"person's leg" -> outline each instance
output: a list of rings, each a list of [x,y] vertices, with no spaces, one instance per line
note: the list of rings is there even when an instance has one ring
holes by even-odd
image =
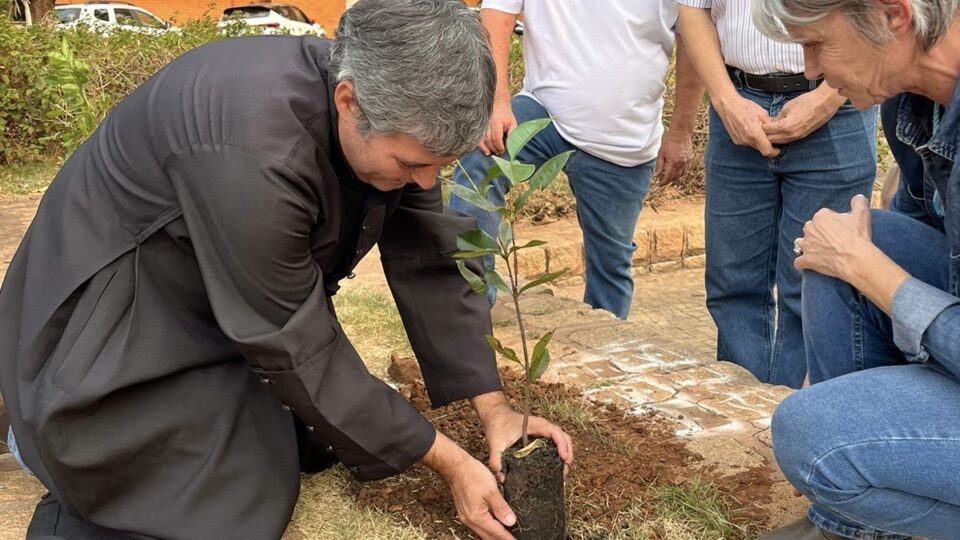
[[[539,166],[555,155],[573,148],[562,139],[551,124],[543,130],[527,144],[516,158],[522,162]],[[495,161],[478,150],[474,150],[459,160],[460,166],[454,166],[453,179],[454,183],[471,189],[482,182]],[[495,239],[497,236],[497,228],[501,219],[499,214],[483,210],[456,196],[451,196],[449,202],[450,209],[476,218],[479,228]],[[536,101],[526,96],[515,96],[510,104],[518,124],[531,120],[549,117],[549,113]],[[501,175],[493,180],[486,199],[501,207],[511,186],[509,180]],[[496,262],[493,256],[485,256],[483,265],[488,269],[492,269]],[[496,289],[489,287],[488,296],[492,306],[496,298]]]
[[[875,177],[875,152],[876,110],[861,112],[845,104],[829,122],[806,138],[784,146],[777,160],[776,171],[783,179],[781,186],[784,212],[780,215],[777,260],[777,320],[770,381],[798,388],[802,382],[806,371],[806,365],[801,317],[801,275],[794,267],[793,241],[802,235],[802,227],[821,207],[841,212],[849,211],[851,198],[859,193],[869,197]]]
[[[733,142],[715,111],[710,108],[710,134],[705,160],[707,178],[705,220],[706,254],[705,282],[707,307],[718,329],[717,360],[731,361],[749,369],[761,382],[769,382],[772,374],[770,367],[774,331],[773,324],[775,307],[772,294],[776,257],[777,224],[781,209],[780,192],[771,161],[752,148],[737,145]],[[770,100],[743,90],[743,95],[766,109],[770,107]]]
[[[101,527],[74,517],[65,510],[62,505],[55,497],[48,493],[42,497],[36,508],[27,530],[25,538],[29,540],[55,540],[59,539],[70,540],[130,540],[134,537],[113,530]]]
[[[891,319],[848,284],[840,280],[809,271],[803,274],[802,310],[806,361],[811,383],[816,383],[859,370],[906,362],[903,353],[893,344]],[[873,211],[871,220],[873,241],[890,258],[917,279],[944,290],[949,287],[949,249],[945,236],[938,231],[908,217],[890,211]]]
[[[585,283],[584,302],[592,307],[609,311],[621,319],[626,319],[630,309],[633,294],[632,257],[636,247],[633,236],[645,197],[649,189],[654,163],[650,162],[633,167],[622,167],[583,152],[577,152],[571,158],[566,169],[577,204],[577,216],[583,235],[585,259]]]
[[[848,538],[880,539],[913,536],[947,539],[960,537],[960,490],[960,425],[951,420],[960,416],[960,382],[929,365],[911,364],[870,369],[846,375],[803,389],[784,400],[774,414],[771,428],[776,459],[787,479],[814,502],[807,517],[824,531]]]

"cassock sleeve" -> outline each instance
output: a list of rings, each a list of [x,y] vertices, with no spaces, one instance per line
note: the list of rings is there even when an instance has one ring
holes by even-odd
[[[222,331],[234,342],[258,378],[312,430],[331,445],[338,458],[361,480],[376,479],[398,474],[422,458],[435,440],[435,428],[395,391],[369,373],[328,307],[321,271],[311,255],[311,234],[318,221],[317,195],[309,183],[281,163],[242,148],[221,145],[188,148],[171,156],[163,163],[177,195],[215,317]]]
[[[460,273],[451,255],[456,249],[456,235],[477,227],[474,218],[444,212],[439,183],[432,190],[423,190],[413,184],[408,185],[401,196],[398,208],[385,221],[379,244],[383,266],[413,349],[421,368],[431,402],[435,406],[501,389],[501,385],[493,352],[486,343],[484,336],[492,334],[489,302],[485,296],[474,293]],[[482,273],[480,259],[472,259],[466,263],[476,272]]]

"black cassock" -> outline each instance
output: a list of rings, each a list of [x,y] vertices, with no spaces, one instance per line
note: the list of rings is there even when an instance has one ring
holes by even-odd
[[[398,474],[421,458],[435,439],[434,428],[392,389],[368,373],[337,321],[328,299],[362,256],[378,242],[387,277],[435,406],[501,388],[494,360],[482,337],[491,331],[487,299],[471,292],[450,257],[456,234],[474,225],[470,219],[443,213],[439,188],[424,192],[415,186],[382,194],[351,176],[339,149],[327,64],[331,43],[313,38],[267,37],[225,41],[201,47],[176,60],[123,100],[64,166],[46,194],[7,274],[0,296],[0,382],[22,457],[71,517],[136,536],[174,538],[277,538],[284,532],[298,494],[298,456],[294,416],[362,480]]]

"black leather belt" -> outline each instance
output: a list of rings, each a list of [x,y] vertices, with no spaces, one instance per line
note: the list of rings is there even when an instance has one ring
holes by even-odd
[[[737,68],[727,65],[726,69],[733,82],[754,90],[773,93],[781,93],[804,92],[814,90],[822,83],[823,79],[813,81],[809,80],[802,74],[778,74],[756,75],[747,73]]]

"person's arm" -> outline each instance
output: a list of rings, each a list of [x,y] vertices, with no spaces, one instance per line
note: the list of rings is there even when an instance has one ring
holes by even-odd
[[[421,459],[435,442],[435,428],[394,390],[370,374],[330,310],[322,273],[312,254],[312,231],[319,213],[313,182],[254,150],[225,145],[200,145],[183,149],[163,162],[189,234],[214,316],[222,330],[249,364],[252,374],[315,433],[333,447],[333,452],[359,479],[375,479],[398,474]]]
[[[481,420],[491,451],[491,466],[496,473],[500,470],[500,452],[520,438],[521,415],[513,410],[502,391],[494,355],[484,337],[492,334],[489,304],[485,296],[474,293],[463,278],[450,254],[456,251],[456,235],[477,227],[474,218],[443,213],[439,182],[433,189],[425,191],[412,184],[405,188],[398,207],[385,223],[379,243],[384,270],[422,372],[432,404],[437,406],[461,399],[470,399]],[[530,434],[553,438],[563,460],[570,464],[574,458],[570,437],[557,427],[533,416],[530,420]],[[480,258],[464,261],[476,273],[482,273]]]
[[[503,140],[517,125],[511,106],[511,98],[509,86],[509,61],[511,41],[519,11],[522,7],[522,2],[509,1],[501,2],[485,2],[479,18],[487,32],[492,55],[496,66],[496,88],[493,108],[488,133],[478,146],[485,155],[504,153],[505,149]],[[497,4],[492,8],[487,5]]]
[[[678,8],[680,30],[684,38],[684,44],[691,61],[706,89],[712,104],[735,144],[749,146],[757,150],[766,157],[774,157],[779,154],[779,150],[774,148],[763,129],[763,125],[771,120],[765,109],[739,95],[727,73],[716,28],[712,20],[709,7],[690,7],[703,3],[698,0],[680,0]]]
[[[821,84],[817,89],[802,94],[787,102],[776,117],[764,125],[764,130],[772,144],[786,144],[804,138],[828,122],[846,101],[837,91],[826,84]]]
[[[956,376],[960,376],[960,298],[915,279],[880,250],[871,240],[872,232],[870,227],[871,213],[866,198],[859,194],[852,200],[850,213],[838,213],[822,209],[804,226],[804,236],[797,242],[803,253],[794,261],[797,270],[810,270],[845,281],[865,296],[892,319],[894,343],[913,361],[920,362],[934,359]]]
[[[487,345],[484,336],[492,334],[489,304],[485,296],[474,293],[461,275],[451,254],[456,250],[456,235],[476,227],[475,219],[443,212],[440,186],[438,182],[431,190],[424,190],[412,184],[404,188],[398,206],[386,220],[379,244],[384,271],[420,367],[432,405],[437,406],[456,400],[469,398],[481,421],[491,450],[491,463],[499,473],[499,453],[518,439],[522,416],[514,411],[503,394],[493,351]],[[449,483],[461,521],[485,538],[510,538],[503,527],[513,525],[515,518],[500,494],[489,470],[440,433],[422,462],[437,472]],[[571,438],[556,426],[536,417],[530,417],[530,434],[553,438],[562,459],[570,463],[573,457]],[[479,258],[465,261],[474,272],[482,272]]]
[[[661,185],[668,185],[682,176],[692,155],[692,136],[695,129],[704,92],[704,85],[700,80],[683,45],[681,34],[677,34],[675,46],[676,58],[674,89],[674,106],[668,131],[664,134],[657,160],[654,176]]]

